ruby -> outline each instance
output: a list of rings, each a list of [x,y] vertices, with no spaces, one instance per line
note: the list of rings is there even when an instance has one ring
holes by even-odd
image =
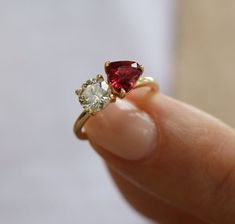
[[[133,89],[137,81],[143,72],[143,70],[139,64],[137,62],[133,61],[114,61],[116,62],[111,62],[106,65],[105,67],[105,71],[108,77],[108,81],[116,92],[119,93],[121,92],[121,89],[123,89],[127,92],[128,92],[132,89]]]

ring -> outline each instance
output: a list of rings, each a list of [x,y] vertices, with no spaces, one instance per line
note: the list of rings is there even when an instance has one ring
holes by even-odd
[[[82,140],[87,139],[87,135],[83,129],[85,123],[90,117],[96,115],[100,111],[107,107],[110,103],[114,103],[117,97],[122,99],[133,89],[134,89],[146,86],[150,87],[152,91],[158,91],[159,87],[152,77],[142,77],[144,70],[143,66],[134,61],[119,61],[111,62],[109,61],[105,63],[105,71],[107,75],[107,80],[106,82],[103,76],[99,74],[94,78],[90,79],[83,84],[81,88],[75,91],[84,110],[81,114],[77,119],[74,125],[74,132],[78,138]]]

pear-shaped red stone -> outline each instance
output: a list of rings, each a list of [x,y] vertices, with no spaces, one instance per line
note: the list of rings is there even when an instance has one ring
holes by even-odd
[[[137,81],[141,75],[143,71],[138,63],[133,61],[116,61],[114,62],[110,62],[105,68],[106,73],[108,77],[108,81],[116,92],[120,93],[121,89],[123,89],[127,92],[128,92],[132,89],[133,89]]]

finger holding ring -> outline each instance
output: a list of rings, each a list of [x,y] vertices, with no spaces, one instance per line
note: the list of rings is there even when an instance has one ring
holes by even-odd
[[[109,62],[109,61],[105,63],[105,71],[107,75],[107,82],[103,76],[99,74],[94,78],[88,80],[83,84],[81,88],[75,91],[84,110],[81,114],[77,119],[74,125],[74,132],[79,139],[87,139],[87,136],[83,128],[87,120],[92,116],[94,116],[100,111],[107,107],[110,103],[114,103],[116,101],[117,97],[122,99],[126,97],[126,95],[130,93],[131,90],[142,87],[149,86],[151,90],[157,92],[159,88],[157,83],[150,77],[143,77],[144,67],[136,62],[132,61],[121,61]]]

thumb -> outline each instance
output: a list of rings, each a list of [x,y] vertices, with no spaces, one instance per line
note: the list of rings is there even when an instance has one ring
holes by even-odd
[[[234,131],[216,119],[190,106],[160,94],[151,96],[144,90],[136,90],[129,96],[128,100],[119,100],[114,104],[90,119],[86,126],[86,131],[92,144],[110,166],[114,168],[120,174],[146,191],[151,193],[164,200],[168,201],[175,206],[192,214],[203,220],[215,223],[232,223],[235,218],[235,173],[234,169],[235,159],[235,136]]]

